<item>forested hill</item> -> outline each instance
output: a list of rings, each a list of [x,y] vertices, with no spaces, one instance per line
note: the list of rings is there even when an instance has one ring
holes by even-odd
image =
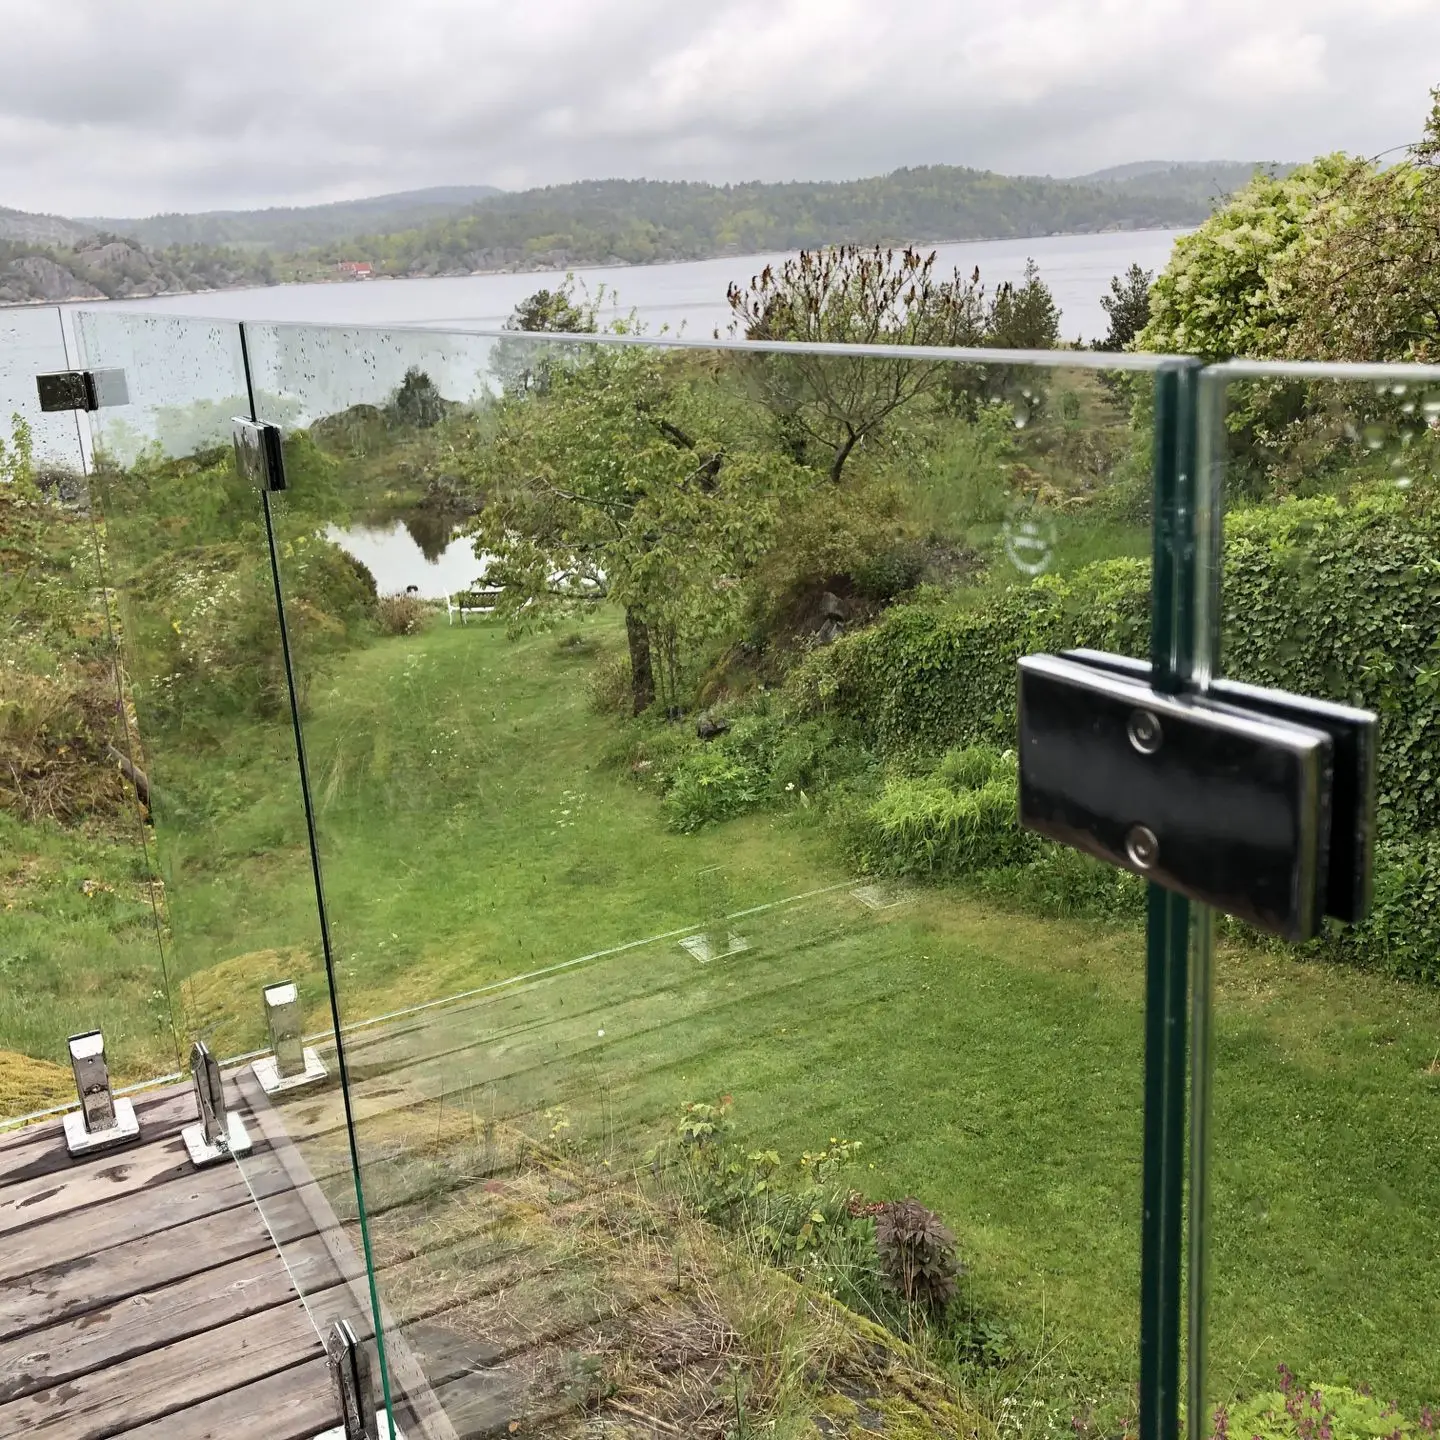
[[[111,297],[337,278],[335,261],[364,259],[386,274],[415,275],[707,258],[846,243],[928,242],[1196,225],[1261,167],[1283,173],[1290,168],[1237,162],[1185,163],[1155,161],[1128,165],[1071,180],[1012,176],[958,167],[924,166],[857,181],[715,184],[605,179],[505,194],[488,186],[440,187],[317,206],[86,221],[0,209],[0,305]]]
[[[299,251],[367,232],[388,233],[431,223],[446,216],[465,211],[478,202],[503,193],[494,186],[477,185],[437,187],[319,205],[244,211],[215,211],[190,214],[163,214],[141,219],[99,218],[80,222],[95,229],[130,237],[148,246],[197,245],[266,248],[276,253]]]
[[[317,258],[368,260],[383,272],[406,275],[591,263],[639,263],[785,250],[838,243],[928,242],[1193,225],[1205,220],[1224,191],[1238,187],[1259,166],[1227,163],[1213,166],[1142,166],[1140,175],[1070,180],[1006,176],[958,167],[921,167],[858,181],[730,184],[633,180],[590,181],[494,196],[461,213],[404,232],[363,236],[317,251]]]

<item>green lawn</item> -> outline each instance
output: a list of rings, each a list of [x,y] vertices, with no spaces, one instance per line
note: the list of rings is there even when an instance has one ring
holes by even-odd
[[[1009,914],[951,891],[926,891],[895,910],[872,915],[840,889],[735,922],[751,948],[700,967],[672,938],[628,949],[474,1006],[429,1011],[404,1040],[417,1067],[454,1048],[457,1087],[485,1087],[512,1111],[565,1110],[576,1135],[604,1146],[637,1144],[688,1102],[732,1094],[739,1138],[790,1157],[839,1137],[863,1142],[851,1183],[877,1197],[915,1193],[955,1226],[969,1270],[965,1293],[1065,1395],[1116,1402],[1134,1384],[1137,1329],[1143,961],[1140,932]],[[585,684],[595,654],[564,652],[550,635],[510,642],[495,624],[442,625],[353,652],[310,686],[307,737],[345,1018],[370,1016],[846,880],[821,832],[799,815],[755,815],[688,837],[666,832],[653,794],[598,760],[611,726],[587,708]],[[1212,1357],[1217,1395],[1263,1383],[1281,1360],[1306,1378],[1367,1383],[1413,1409],[1437,1398],[1440,1111],[1440,993],[1231,946],[1219,956]],[[202,733],[153,761],[173,938],[169,955],[188,1014],[226,1054],[261,1043],[258,985],[295,971],[317,1024],[326,1016],[302,820],[292,796],[287,720],[215,740]],[[100,990],[118,956],[144,953],[137,914],[106,943],[78,900],[30,913],[38,881],[11,877],[37,973],[70,997]],[[72,1018],[10,1004],[0,1011],[0,1045],[52,1056]],[[134,985],[110,1005],[120,1035],[161,1034],[150,998]],[[161,1053],[127,1041],[114,1049],[132,1071]],[[605,620],[586,632],[617,645]]]

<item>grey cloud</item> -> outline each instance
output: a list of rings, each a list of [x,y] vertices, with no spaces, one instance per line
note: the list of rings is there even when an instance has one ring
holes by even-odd
[[[717,179],[845,177],[935,161],[1059,175],[1138,158],[1300,158],[1331,147],[1371,153],[1415,137],[1440,67],[1440,9],[1428,0],[1190,0],[1032,0],[1023,8],[970,0],[912,0],[902,23],[872,0],[719,0],[699,5],[663,0],[425,0],[252,0],[246,7],[167,0],[7,0],[6,41],[0,56],[0,205],[75,213],[124,213],[322,200],[437,183],[489,181],[514,187],[614,174]]]

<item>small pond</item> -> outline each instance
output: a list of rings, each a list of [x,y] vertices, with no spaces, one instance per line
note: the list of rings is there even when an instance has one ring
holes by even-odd
[[[363,563],[373,575],[380,595],[403,593],[413,585],[423,599],[439,599],[470,588],[483,578],[487,561],[476,556],[471,539],[462,536],[451,540],[434,560],[429,559],[405,524],[398,520],[388,527],[360,526],[326,528],[326,538]]]

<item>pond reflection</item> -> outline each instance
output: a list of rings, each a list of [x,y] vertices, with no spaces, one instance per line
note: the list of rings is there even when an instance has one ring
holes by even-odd
[[[489,559],[477,557],[470,537],[456,537],[441,546],[436,544],[437,538],[421,527],[424,546],[417,542],[414,525],[397,519],[391,526],[327,527],[325,537],[365,565],[374,577],[379,595],[403,593],[413,586],[421,598],[437,600],[472,587],[483,578]]]

